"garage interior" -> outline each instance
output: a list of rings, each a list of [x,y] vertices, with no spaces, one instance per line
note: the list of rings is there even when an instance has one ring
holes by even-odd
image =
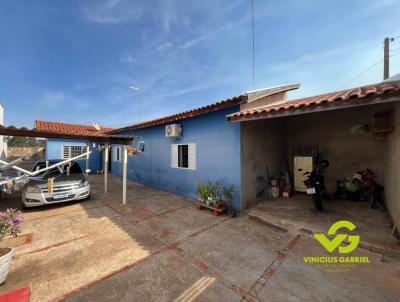
[[[400,255],[400,240],[390,235],[396,222],[398,235],[400,216],[400,202],[398,193],[400,170],[398,158],[400,151],[400,100],[398,96],[387,102],[360,103],[350,106],[346,104],[320,110],[316,106],[306,112],[298,114],[294,111],[286,112],[282,116],[277,114],[254,118],[241,119],[241,135],[242,139],[241,152],[242,189],[241,196],[242,202],[249,215],[268,224],[287,229],[296,229],[305,233],[326,232],[333,223],[339,220],[350,220],[357,226],[357,230],[361,237],[361,245],[370,249],[380,251],[384,250],[390,237],[390,251]],[[296,191],[292,198],[269,198],[264,195],[256,198],[259,188],[258,177],[282,179],[283,171],[288,170],[292,185],[299,187],[299,180],[296,180],[294,163],[297,156],[309,156],[318,150],[319,158],[329,160],[330,164],[325,171],[325,184],[330,197],[328,201],[323,201],[324,211],[320,212],[315,209],[310,196],[303,192]],[[376,182],[384,187],[385,209],[378,208],[372,209],[369,201],[354,201],[334,198],[338,181],[353,177],[357,172],[370,168],[376,175]],[[369,131],[354,131],[355,128],[369,129]]]

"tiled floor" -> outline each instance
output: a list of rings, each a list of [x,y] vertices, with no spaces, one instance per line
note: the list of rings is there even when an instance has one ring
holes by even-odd
[[[210,212],[197,210],[191,199],[128,182],[128,192],[127,205],[121,205],[121,178],[110,176],[109,194],[103,195],[103,176],[92,176],[94,197],[87,201],[24,211],[23,235],[19,238],[2,241],[1,246],[15,246],[15,255],[10,273],[5,283],[0,286],[1,293],[26,285],[31,287],[31,301],[51,301],[65,299],[69,301],[294,301],[312,300],[319,301],[396,301],[400,295],[400,272],[399,263],[390,257],[385,263],[380,262],[380,256],[360,248],[360,253],[368,253],[373,263],[355,268],[345,273],[328,273],[322,267],[305,264],[302,257],[311,254],[324,253],[318,243],[294,232],[279,231],[257,222],[244,215],[234,219],[227,216],[215,217]],[[2,207],[19,206],[19,200],[3,201]]]

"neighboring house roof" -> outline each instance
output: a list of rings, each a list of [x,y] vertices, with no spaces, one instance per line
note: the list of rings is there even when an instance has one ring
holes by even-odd
[[[384,82],[391,81],[400,81],[400,73],[399,73],[395,75],[394,75],[389,78],[385,80],[384,81]]]
[[[97,128],[93,125],[72,124],[68,123],[57,122],[47,121],[35,120],[35,129],[42,131],[46,131],[63,133],[70,134],[78,134],[97,135],[101,135],[110,132],[116,129],[112,128],[101,127]]]
[[[400,81],[392,81],[390,82],[384,82],[371,85],[363,86],[345,90],[309,97],[287,101],[283,103],[273,104],[268,105],[245,110],[228,115],[227,117],[229,121],[236,121],[250,119],[260,117],[260,118],[270,116],[278,115],[282,113],[294,113],[303,109],[308,109],[312,110],[323,105],[340,102],[347,105],[350,102],[357,104],[356,102],[365,102],[371,98],[368,97],[378,97],[391,92],[400,91]]]
[[[113,132],[145,128],[157,125],[173,122],[187,118],[197,116],[211,112],[231,107],[232,106],[240,104],[246,101],[247,95],[242,95],[234,97],[222,101],[201,107],[194,109],[171,115],[162,117],[155,119],[142,122],[114,130]]]

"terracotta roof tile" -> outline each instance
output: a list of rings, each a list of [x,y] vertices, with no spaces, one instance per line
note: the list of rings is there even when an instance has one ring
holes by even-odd
[[[112,132],[119,131],[129,130],[136,129],[145,128],[157,125],[173,122],[187,118],[188,118],[219,110],[227,108],[244,102],[246,95],[242,95],[234,97],[222,101],[201,107],[194,109],[171,115],[162,117],[155,119],[142,122],[121,128],[117,129]]]
[[[67,123],[47,121],[35,120],[35,127],[37,130],[44,131],[56,132],[72,134],[78,134],[99,135],[103,135],[116,129],[112,128],[101,127],[100,130],[97,129],[92,125],[73,124]]]
[[[258,116],[266,116],[277,112],[292,111],[304,107],[314,108],[325,103],[344,102],[363,101],[366,97],[373,96],[378,96],[388,92],[400,91],[400,81],[393,81],[389,82],[384,82],[335,92],[328,93],[320,95],[298,99],[288,101],[283,103],[275,104],[271,104],[264,106],[248,109],[227,116],[229,121],[235,121],[244,118],[252,118]]]

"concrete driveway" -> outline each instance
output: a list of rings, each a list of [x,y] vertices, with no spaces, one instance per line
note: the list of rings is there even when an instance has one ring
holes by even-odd
[[[109,195],[102,194],[102,176],[93,176],[94,195],[92,199],[85,202],[60,205],[24,211],[23,233],[19,238],[2,241],[1,246],[15,246],[15,254],[11,271],[5,283],[0,286],[1,293],[26,285],[31,286],[31,301],[53,301],[57,300],[76,301],[333,301],[397,301],[400,294],[400,266],[398,260],[387,258],[387,262],[381,263],[380,255],[358,248],[357,253],[370,258],[370,263],[352,267],[344,272],[332,272],[325,266],[306,264],[303,260],[303,256],[322,255],[328,254],[316,241],[293,232],[278,230],[253,220],[246,214],[234,219],[227,216],[215,217],[208,212],[196,210],[191,199],[128,182],[128,198],[126,207],[121,205],[121,179],[111,176]],[[10,200],[2,203],[2,208],[16,205],[17,200]]]

